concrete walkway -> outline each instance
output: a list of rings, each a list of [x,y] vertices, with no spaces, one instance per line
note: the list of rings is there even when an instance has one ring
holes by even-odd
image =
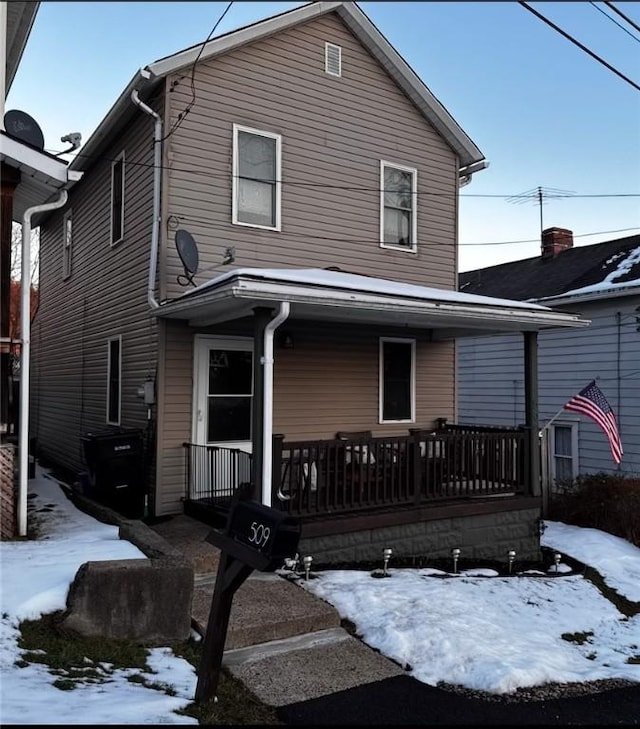
[[[342,628],[339,614],[333,607],[288,579],[272,573],[262,573],[254,571],[234,595],[227,634],[223,664],[231,673],[245,684],[259,700],[270,706],[279,707],[317,698],[403,674],[403,670],[392,661],[382,656]],[[195,576],[192,609],[192,625],[204,637],[216,578],[220,551],[205,540],[212,528],[184,514],[150,527],[181,552],[194,564]]]

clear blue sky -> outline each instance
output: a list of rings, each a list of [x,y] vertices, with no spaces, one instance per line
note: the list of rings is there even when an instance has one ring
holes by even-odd
[[[507,198],[540,188],[575,193],[569,197],[548,200],[543,206],[543,225],[573,229],[576,245],[585,245],[640,232],[640,91],[584,52],[516,2],[475,2],[360,2],[360,6],[484,153],[491,165],[462,190],[460,210],[460,270],[465,270],[539,255],[540,209],[534,196],[514,203]],[[79,130],[85,142],[137,70],[153,61],[206,39],[228,2],[61,2],[43,1],[5,108],[27,111],[42,126],[47,150],[59,151],[65,148],[59,137]],[[601,2],[532,2],[532,6],[640,87],[640,32]],[[305,3],[289,2],[234,2],[218,27],[216,35]],[[640,27],[640,2],[615,2],[615,6]],[[504,241],[531,241],[515,245],[495,245]]]

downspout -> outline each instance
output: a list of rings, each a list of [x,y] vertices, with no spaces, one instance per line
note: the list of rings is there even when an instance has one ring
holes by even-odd
[[[152,109],[140,100],[138,90],[134,89],[131,94],[131,101],[143,111],[153,117],[155,121],[154,134],[154,160],[153,193],[153,219],[151,249],[148,282],[147,296],[149,305],[153,308],[158,308],[159,304],[155,297],[155,281],[157,265],[159,243],[160,209],[161,176],[162,170],[162,129],[163,125],[161,117]]]
[[[31,207],[24,212],[22,224],[21,299],[21,367],[20,388],[19,445],[18,531],[18,536],[23,537],[27,535],[27,493],[28,489],[29,427],[30,349],[31,323],[31,305],[30,296],[31,282],[30,278],[31,262],[30,256],[31,234],[31,219],[34,214],[53,210],[64,206],[68,198],[67,190],[62,190],[59,197],[56,201]]]
[[[262,503],[267,506],[272,506],[272,459],[273,413],[273,367],[274,331],[288,318],[290,311],[290,302],[281,302],[278,314],[266,325],[264,333],[264,355],[261,363],[264,368],[263,373],[264,391],[263,430],[262,492]]]

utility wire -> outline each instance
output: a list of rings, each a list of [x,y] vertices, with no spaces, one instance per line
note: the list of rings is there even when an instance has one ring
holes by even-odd
[[[299,233],[287,232],[288,236],[306,240],[310,239],[342,244],[379,244],[381,240],[370,238],[344,238],[328,235],[321,235],[304,232]],[[229,227],[226,223],[215,223],[210,220],[190,215],[179,215],[170,213],[167,218],[167,224],[177,227],[185,222],[201,225],[208,230],[221,230],[228,231]],[[533,239],[467,243],[458,242],[458,246],[498,246],[531,243],[540,243],[540,238]],[[634,231],[640,231],[640,225],[622,229],[597,231],[580,234],[574,234],[573,239],[578,238]],[[433,244],[441,247],[448,244]],[[451,244],[455,246],[456,242]]]
[[[195,77],[195,72],[196,66],[208,42],[232,5],[234,0],[231,0],[214,25],[206,39],[202,44],[198,54],[193,63],[191,69],[191,77],[190,81],[192,97],[188,105],[183,111],[179,113],[176,121],[169,131],[161,141],[163,141],[170,137],[179,127],[193,106],[196,100]]]
[[[616,25],[633,39],[640,44],[640,39],[637,37],[626,28],[622,24],[617,21],[596,4],[596,2],[590,1],[590,5]]]
[[[640,193],[580,193],[552,188],[542,188],[542,193],[545,200],[558,199],[585,198],[640,198]],[[358,192],[371,192],[380,193],[380,186],[370,187],[352,186],[324,183],[307,182],[297,179],[284,179],[279,182],[284,187],[296,187]],[[208,169],[184,168],[173,165],[159,165],[158,169],[174,172],[182,172],[205,176],[210,186],[222,189],[228,189],[228,184],[217,184],[210,181],[216,179],[231,180],[235,177],[227,172],[217,174],[213,173]],[[509,193],[459,193],[459,197],[476,198],[493,198],[507,199],[511,202],[515,202],[520,199],[524,202],[528,202],[533,194],[531,190],[517,194]],[[438,192],[419,189],[415,192],[407,193],[417,196],[442,197],[449,198],[450,192]],[[152,169],[156,166],[151,162],[142,162],[128,157],[125,162],[125,166],[133,166]],[[73,156],[99,161],[114,162],[118,158],[100,155],[85,155],[79,153]],[[244,179],[263,181],[259,178],[243,177]]]
[[[562,29],[522,0],[518,0],[519,4],[559,33],[564,37],[576,45],[592,57],[632,86],[640,92],[640,86],[603,59]]]
[[[617,8],[613,4],[611,1],[605,0],[605,4],[612,10],[625,20],[629,24],[634,28],[640,32],[640,26],[638,25],[632,20],[624,14]]]

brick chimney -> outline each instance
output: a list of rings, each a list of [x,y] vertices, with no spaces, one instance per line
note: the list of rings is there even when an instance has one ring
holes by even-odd
[[[573,234],[571,230],[555,227],[542,230],[542,258],[553,258],[562,252],[573,247]]]

